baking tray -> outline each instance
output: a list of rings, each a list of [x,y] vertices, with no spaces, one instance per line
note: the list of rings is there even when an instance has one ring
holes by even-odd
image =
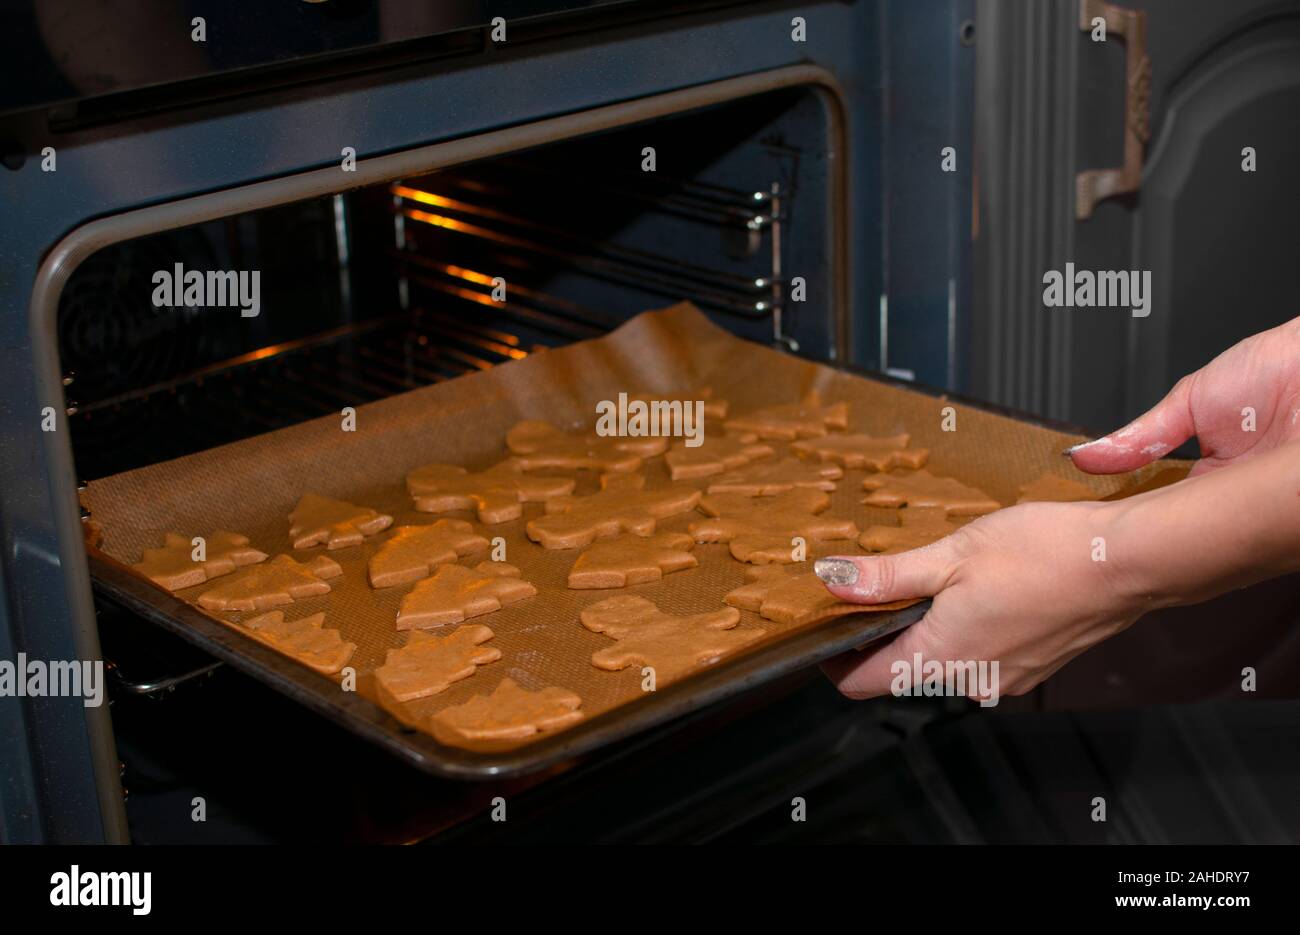
[[[127,567],[169,530],[194,534],[223,528],[243,532],[266,553],[288,552],[286,516],[299,495],[309,490],[378,508],[404,522],[431,522],[433,515],[412,513],[402,484],[407,470],[433,460],[481,468],[501,458],[504,432],[520,418],[544,418],[569,428],[591,420],[593,401],[640,389],[684,392],[707,384],[738,413],[800,398],[811,389],[851,403],[851,430],[883,434],[908,429],[917,445],[930,448],[933,470],[977,484],[1004,503],[1014,502],[1017,487],[1048,470],[1085,480],[1062,462],[1059,451],[1080,436],[1000,415],[969,403],[847,373],[736,339],[684,304],[637,317],[609,335],[357,408],[358,433],[340,433],[338,417],[329,417],[91,483],[82,496],[104,538],[89,560],[98,593],[191,642],[425,771],[454,778],[504,778],[546,768],[845,651],[872,643],[920,619],[928,601],[893,612],[853,613],[806,627],[784,629],[743,610],[741,627],[769,629],[771,635],[742,653],[648,694],[630,690],[640,679],[634,669],[609,674],[589,666],[590,651],[609,642],[578,624],[580,608],[615,594],[641,593],[675,614],[717,609],[726,590],[743,583],[744,567],[726,556],[726,546],[697,546],[700,568],[618,591],[566,591],[562,574],[577,552],[557,553],[526,543],[522,521],[480,529],[511,541],[507,559],[547,593],[473,621],[493,628],[504,657],[433,699],[437,707],[462,703],[508,675],[528,688],[555,684],[581,694],[588,717],[574,726],[505,751],[479,752],[443,745],[367,698],[245,636],[187,601],[157,588]],[[285,608],[293,616],[327,610],[327,622],[360,647],[352,665],[365,677],[389,646],[401,645],[391,617],[405,587],[374,593],[362,579],[363,564],[382,536],[365,545],[329,553],[347,572],[332,592]],[[861,506],[860,472],[848,471],[833,499],[832,514],[851,516],[861,525],[891,521],[894,513]],[[1102,497],[1149,478],[1151,470],[1137,476],[1086,479]],[[958,432],[941,431],[947,406],[956,409]],[[661,464],[645,469],[650,484],[668,483]],[[661,521],[662,530],[684,530],[688,516]],[[583,478],[578,493],[592,493],[595,478]],[[539,511],[528,504],[524,520]]]

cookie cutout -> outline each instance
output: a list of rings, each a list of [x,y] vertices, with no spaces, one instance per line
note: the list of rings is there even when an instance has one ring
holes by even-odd
[[[459,627],[447,636],[440,637],[428,632],[416,631],[411,633],[405,646],[388,650],[385,663],[374,671],[375,682],[397,702],[407,702],[443,692],[456,682],[472,676],[479,666],[498,660],[502,655],[497,648],[480,645],[495,637],[493,631],[484,625],[472,624]]]
[[[582,720],[581,699],[577,694],[557,687],[547,687],[535,692],[525,690],[507,676],[490,695],[476,695],[464,704],[447,708],[430,717],[433,736],[445,744],[460,745],[470,742],[522,740],[542,732],[562,729]]]
[[[686,391],[679,393],[659,393],[643,390],[629,395],[629,401],[636,400],[648,403],[661,402],[703,402],[703,414],[706,419],[725,419],[729,408],[729,401],[714,398],[712,387],[704,386],[692,391]]]
[[[692,448],[686,446],[684,442],[678,442],[665,454],[665,462],[673,481],[712,476],[771,456],[776,452],[769,446],[758,442],[754,434],[729,434],[720,438],[706,439],[702,445]]]
[[[456,562],[458,558],[490,547],[488,538],[475,533],[471,524],[464,520],[442,519],[430,525],[399,527],[371,558],[368,565],[368,575],[372,588],[385,588],[416,581],[431,574],[437,566]]]
[[[833,463],[808,463],[792,458],[785,458],[775,462],[756,464],[726,473],[709,482],[707,492],[711,494],[722,493],[734,494],[747,497],[769,497],[798,487],[829,492],[837,488],[835,481],[843,477],[843,470]]]
[[[590,496],[558,498],[545,503],[546,515],[529,521],[526,527],[528,537],[548,549],[583,548],[599,538],[610,538],[624,532],[647,537],[655,531],[657,520],[689,511],[700,501],[701,492],[693,488],[671,487],[653,491],[643,491],[645,479],[642,475],[611,475],[602,479],[602,490]]]
[[[632,535],[625,535],[613,540],[594,544],[579,556],[568,575],[568,588],[573,589],[595,589],[618,588],[661,579],[665,574],[697,567],[698,561],[689,552],[695,544],[691,536],[681,533],[663,533],[645,538]]]
[[[266,561],[268,555],[249,546],[249,540],[246,536],[217,530],[205,538],[205,561],[197,562],[192,559],[194,547],[192,539],[175,533],[166,532],[163,548],[144,548],[141,561],[131,567],[163,588],[172,592],[201,584],[211,579],[233,573],[237,568]]]
[[[896,601],[884,604],[864,605],[841,601],[832,594],[814,572],[802,570],[805,566],[795,567],[765,566],[747,570],[748,583],[726,594],[723,600],[731,606],[756,612],[764,618],[782,625],[799,626],[851,613],[897,610],[914,604],[915,600]]]
[[[495,612],[505,606],[536,595],[538,591],[531,583],[521,580],[519,569],[503,562],[484,561],[474,569],[458,565],[441,565],[433,576],[421,580],[402,600],[396,621],[397,630],[424,629],[458,623],[468,618]]]
[[[356,651],[356,644],[343,641],[337,629],[322,627],[326,616],[323,612],[286,622],[283,612],[277,610],[243,621],[241,626],[247,629],[252,637],[322,674],[329,675],[338,673]]]
[[[752,433],[761,438],[789,441],[826,435],[828,431],[846,429],[848,421],[848,404],[843,402],[824,407],[820,403],[820,396],[815,392],[809,394],[802,403],[777,406],[764,409],[725,421],[724,428],[730,432]]]
[[[590,658],[595,667],[615,672],[633,665],[653,667],[658,686],[679,678],[695,669],[715,663],[724,656],[760,639],[767,633],[763,630],[737,631],[740,614],[733,607],[706,613],[682,616],[664,613],[651,601],[638,596],[626,595],[606,599],[581,611],[581,623],[588,629],[620,641],[615,645],[599,650]]]
[[[330,550],[358,545],[366,538],[384,530],[393,522],[392,517],[368,508],[309,493],[303,496],[289,517],[291,538],[295,549],[304,549],[323,543]]]
[[[418,512],[438,513],[460,510],[476,509],[479,522],[486,524],[497,524],[520,518],[525,502],[543,502],[554,497],[571,494],[576,486],[574,478],[528,476],[516,460],[508,459],[482,472],[472,473],[458,466],[438,463],[425,465],[410,472],[406,479],[408,491],[414,499],[414,507]]]
[[[791,450],[802,456],[821,461],[832,461],[846,468],[885,471],[895,468],[917,469],[923,467],[928,459],[928,449],[908,449],[910,436],[904,433],[887,437],[875,437],[864,434],[833,435],[797,442],[791,445]]]
[[[960,525],[950,522],[946,509],[934,507],[905,507],[899,511],[899,526],[872,526],[865,529],[859,540],[859,545],[867,551],[891,554],[922,547],[947,536],[959,529]]]
[[[197,602],[204,609],[216,611],[244,611],[264,610],[291,603],[296,600],[328,593],[332,588],[324,580],[342,575],[342,568],[331,559],[321,556],[305,564],[297,562],[290,556],[281,554],[262,564],[246,566],[198,597]]]
[[[792,539],[800,536],[811,545],[819,541],[851,539],[858,535],[858,527],[851,521],[818,516],[830,506],[830,499],[824,492],[806,488],[795,488],[771,497],[753,498],[736,494],[708,494],[701,499],[699,509],[712,518],[693,522],[687,528],[698,543],[729,542],[731,555],[739,561],[757,564],[781,564],[794,562]]]
[[[891,508],[904,506],[944,508],[949,515],[981,515],[1000,509],[1001,505],[982,491],[948,477],[937,477],[923,469],[907,474],[881,474],[864,478],[863,487],[872,493],[863,500],[866,505]]]
[[[565,433],[550,423],[541,421],[526,421],[516,424],[507,434],[506,443],[519,467],[526,472],[554,468],[574,470],[586,469],[609,473],[632,473],[640,468],[645,458],[661,454],[668,449],[669,439],[665,437],[635,437],[601,436],[591,433]]]
[[[1078,481],[1050,473],[1046,473],[1029,483],[1020,487],[1017,503],[1034,502],[1072,502],[1098,500],[1100,496],[1086,485]]]

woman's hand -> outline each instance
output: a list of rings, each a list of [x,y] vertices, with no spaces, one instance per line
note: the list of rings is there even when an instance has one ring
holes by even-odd
[[[1192,469],[1193,476],[1266,452],[1300,436],[1300,317],[1278,327],[1243,340],[1194,373],[1182,378],[1159,404],[1127,426],[1101,438],[1067,450],[1077,468],[1089,473],[1108,474],[1133,470],[1162,457],[1195,435],[1198,439],[1203,457]]]
[[[832,659],[823,666],[841,692],[859,699],[887,693],[895,674],[891,669],[900,659],[911,669],[915,653],[928,662],[999,662],[997,690],[1002,694],[1021,694],[1034,687],[1079,653],[1130,625],[1144,609],[1144,601],[1127,589],[1118,565],[1104,551],[1117,508],[1113,503],[1029,503],[976,519],[953,534],[926,547],[894,555],[838,558],[817,562],[817,573],[827,579],[857,576],[851,583],[827,586],[839,598],[863,604],[934,595],[933,605],[924,618],[886,645]]]

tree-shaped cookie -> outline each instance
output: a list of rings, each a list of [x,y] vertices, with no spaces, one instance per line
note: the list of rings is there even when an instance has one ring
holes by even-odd
[[[960,528],[959,524],[951,522],[945,509],[936,507],[905,507],[899,511],[899,526],[872,526],[867,528],[859,538],[860,546],[869,551],[891,554],[922,547],[947,536]]]
[[[665,574],[696,567],[698,562],[690,552],[695,543],[691,536],[683,533],[662,533],[648,537],[629,535],[595,543],[579,556],[568,576],[568,587],[572,589],[594,589],[617,588],[661,579]]]
[[[482,645],[495,636],[492,630],[478,623],[459,627],[445,637],[427,632],[413,631],[404,647],[388,650],[385,663],[374,671],[374,678],[381,689],[398,702],[406,702],[443,692],[455,682],[472,676],[479,666],[494,662],[502,656],[496,648]]]
[[[844,470],[832,463],[809,463],[793,458],[784,458],[777,461],[759,463],[728,472],[710,480],[706,491],[711,494],[726,493],[749,497],[769,497],[798,487],[829,492],[836,489],[836,481],[842,477]]]
[[[361,544],[365,538],[383,531],[392,523],[392,517],[368,508],[309,493],[303,496],[289,517],[291,538],[295,549],[303,549],[322,544],[331,550]]]
[[[661,454],[668,448],[669,440],[664,437],[636,437],[602,436],[592,433],[566,433],[549,423],[540,421],[525,421],[517,424],[507,433],[506,444],[518,466],[527,472],[551,468],[568,469],[586,469],[608,473],[630,473],[639,469],[645,458]]]
[[[729,605],[759,613],[764,618],[783,625],[800,626],[850,613],[894,610],[914,604],[915,600],[896,601],[885,604],[863,605],[841,601],[828,591],[824,582],[804,566],[765,566],[749,569],[746,574],[748,583],[728,593],[724,599]]]
[[[216,611],[243,611],[265,610],[301,599],[326,593],[332,590],[325,580],[342,575],[342,569],[337,563],[325,556],[320,556],[305,564],[296,561],[288,555],[278,555],[266,563],[244,567],[200,595],[196,601],[203,608]]]
[[[442,518],[429,526],[400,526],[371,558],[368,565],[368,574],[371,585],[376,588],[385,588],[416,581],[430,574],[436,566],[457,562],[457,558],[488,548],[490,544],[488,539],[474,532],[472,525],[467,521]]]
[[[711,518],[692,522],[688,530],[698,543],[728,542],[732,556],[740,561],[758,564],[795,562],[793,538],[800,537],[808,544],[829,540],[851,539],[858,535],[858,528],[853,522],[818,515],[829,507],[830,499],[824,492],[806,488],[795,488],[772,497],[753,498],[736,494],[708,494],[701,499],[699,508]]]
[[[474,509],[480,522],[487,524],[496,524],[520,518],[523,511],[522,504],[526,502],[543,502],[548,499],[572,493],[576,484],[573,478],[539,476],[527,474],[515,459],[507,459],[483,472],[471,473],[462,467],[446,464],[427,464],[407,474],[407,486],[417,511],[435,513]]]
[[[210,579],[233,573],[236,568],[265,561],[268,555],[251,547],[246,536],[222,531],[217,531],[203,538],[203,560],[194,559],[196,547],[192,539],[175,533],[166,533],[163,548],[147,548],[143,550],[142,561],[131,567],[168,591],[175,591],[201,584]]]
[[[639,475],[612,475],[602,478],[602,490],[592,496],[556,498],[545,503],[546,515],[529,521],[526,528],[529,538],[549,549],[583,548],[599,538],[609,538],[624,532],[646,537],[655,531],[657,520],[689,511],[700,501],[700,490],[683,487],[669,487],[651,491],[643,490],[645,478]]]
[[[968,486],[952,478],[934,476],[924,469],[905,474],[881,474],[869,476],[863,480],[863,488],[871,492],[863,501],[866,505],[882,507],[898,507],[907,506],[944,508],[949,515],[980,515],[1000,509],[1001,505],[979,489]]]
[[[637,596],[626,595],[606,599],[581,611],[581,622],[588,629],[615,639],[618,644],[594,652],[591,662],[598,668],[615,671],[634,665],[653,667],[657,684],[661,685],[715,662],[725,655],[761,639],[767,632],[762,630],[736,630],[740,615],[733,607],[706,613],[681,616],[664,613],[651,601]]]
[[[507,676],[490,695],[476,695],[464,704],[447,708],[434,714],[430,720],[434,736],[442,742],[454,745],[488,741],[519,741],[543,732],[559,730],[582,720],[581,699],[577,694],[557,687],[547,687],[537,691],[526,691]]]
[[[842,430],[848,426],[848,404],[843,402],[822,407],[819,395],[815,392],[809,394],[802,403],[771,407],[727,420],[723,427],[730,432],[753,433],[761,438],[791,441],[796,439],[822,436],[831,430]]]
[[[432,628],[460,622],[465,619],[494,612],[505,606],[536,595],[538,590],[530,583],[520,579],[519,569],[503,562],[484,561],[473,569],[458,565],[441,565],[433,576],[421,580],[402,600],[396,622],[397,630]]]
[[[1078,481],[1050,473],[1045,473],[1034,481],[1020,487],[1017,503],[1046,501],[1057,502],[1087,501],[1099,499],[1099,495],[1086,485]]]
[[[695,447],[687,447],[684,441],[675,443],[665,456],[665,462],[673,481],[712,476],[773,455],[774,451],[770,446],[760,443],[754,434],[729,433],[721,437],[707,437],[702,445]]]
[[[838,463],[847,468],[885,471],[894,468],[914,469],[923,467],[928,459],[928,449],[908,448],[910,436],[905,433],[887,437],[878,437],[862,434],[831,435],[797,442],[791,445],[791,450],[804,457]]]
[[[660,393],[644,390],[629,394],[629,400],[636,400],[652,403],[660,401],[675,402],[703,402],[703,414],[706,419],[725,419],[729,406],[728,400],[715,398],[711,387],[705,386],[697,389],[678,393]]]
[[[282,653],[323,674],[334,674],[340,671],[355,651],[356,644],[343,641],[337,629],[323,627],[325,616],[324,612],[291,621],[285,620],[284,613],[277,610],[243,621],[242,626],[248,629],[253,637]]]

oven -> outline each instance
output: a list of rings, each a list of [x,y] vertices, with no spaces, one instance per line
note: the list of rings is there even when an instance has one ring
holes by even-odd
[[[87,19],[55,3],[12,17],[36,79],[5,92],[0,247],[4,260],[0,388],[0,523],[3,533],[0,657],[105,660],[111,704],[89,709],[78,698],[7,700],[0,707],[4,838],[16,841],[494,841],[969,840],[1014,833],[1010,803],[1028,786],[1058,788],[1007,757],[1031,736],[952,701],[848,703],[813,669],[790,674],[586,756],[522,777],[475,783],[426,775],[118,601],[91,573],[85,548],[97,525],[77,496],[86,483],[483,370],[607,333],[640,312],[689,296],[712,321],[738,336],[835,366],[1001,401],[969,348],[988,339],[974,287],[975,0],[782,3],[526,0],[438,4],[281,0],[255,16],[206,2],[159,2],[146,25]],[[158,272],[257,270],[256,307],[200,308],[178,292],[158,296]],[[811,823],[792,827],[784,803],[805,794],[822,803]],[[1007,820],[1001,831],[971,824],[972,796]],[[976,759],[985,767],[969,788],[954,788],[953,762]],[[490,818],[497,797],[523,803],[506,826]],[[1031,698],[1021,713],[1037,731],[1049,723]],[[270,796],[254,772],[295,793]],[[202,799],[206,821],[177,820]]]

